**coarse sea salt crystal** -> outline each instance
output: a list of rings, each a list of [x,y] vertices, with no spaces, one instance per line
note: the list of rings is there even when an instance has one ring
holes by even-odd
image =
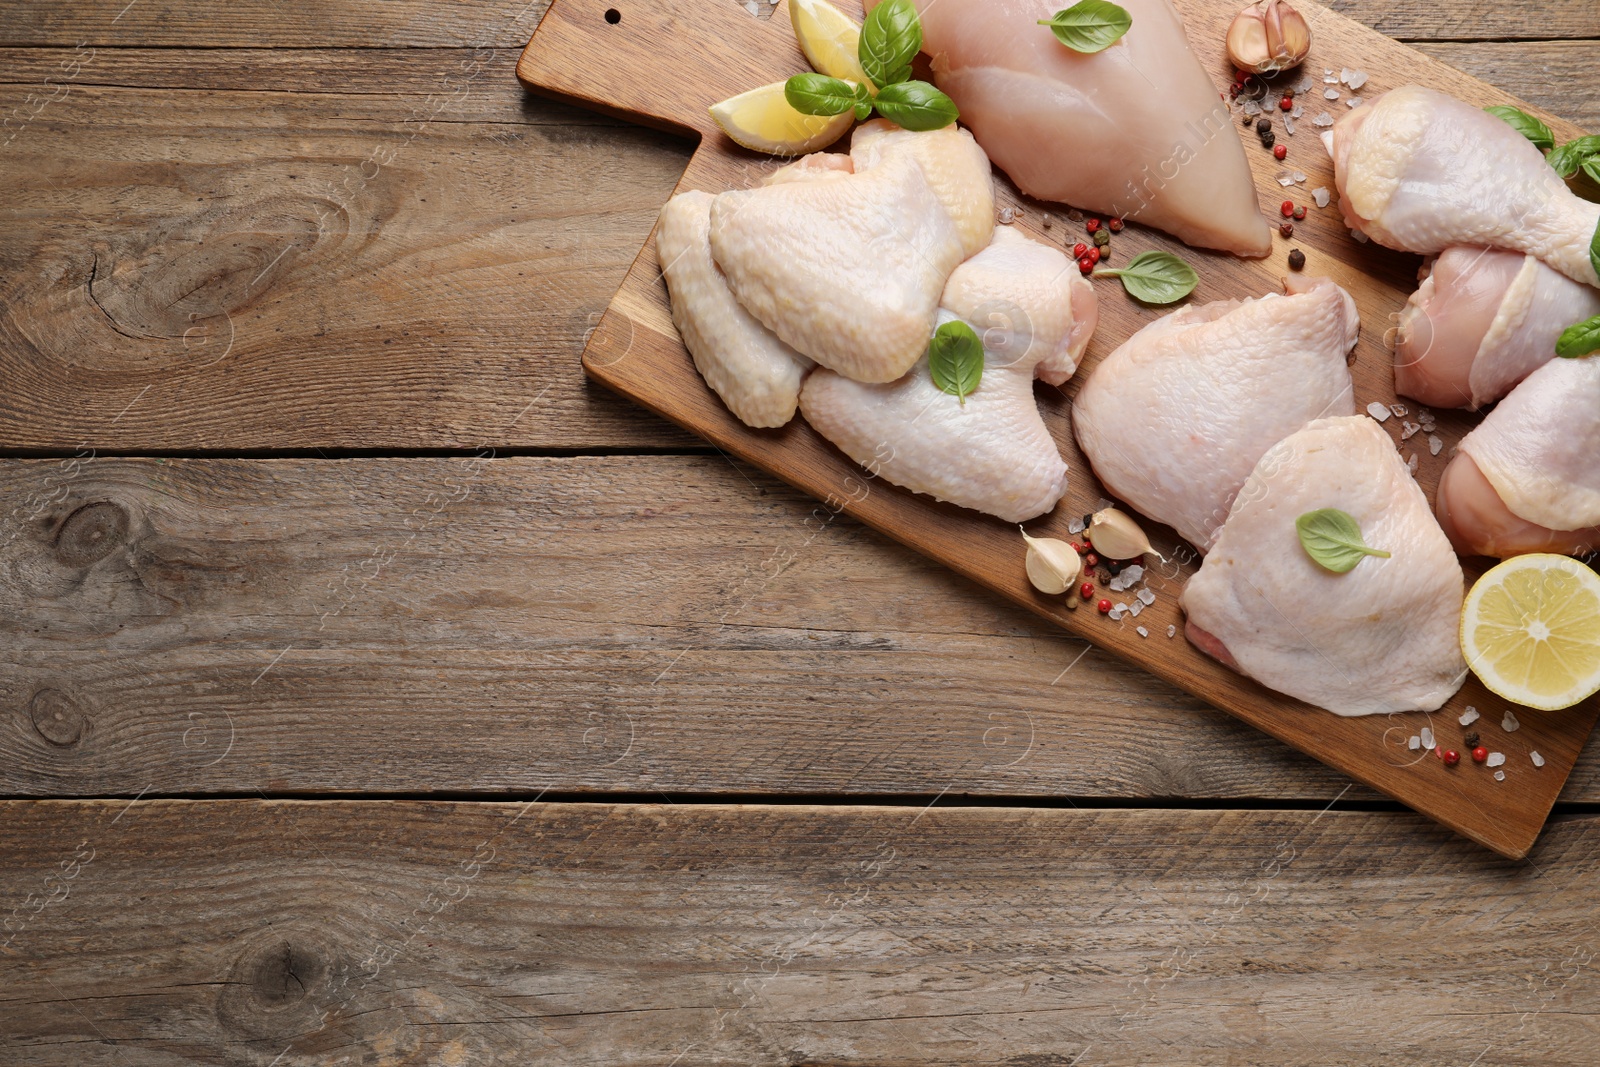
[[[1418,424],[1407,421],[1402,423],[1401,441],[1407,440],[1418,432],[1421,428]]]
[[[1413,735],[1408,740],[1408,749],[1414,751],[1419,750],[1421,745],[1420,737]]]
[[[1468,706],[1463,713],[1459,716],[1458,721],[1461,726],[1467,726],[1478,720],[1480,716],[1478,710],[1473,706]]]
[[[1421,746],[1430,750],[1435,746],[1436,740],[1434,735],[1430,727],[1423,727],[1419,733]]]
[[[1392,417],[1392,413],[1387,406],[1377,401],[1373,401],[1368,405],[1366,410],[1370,416],[1381,423],[1386,421]]]
[[[1283,120],[1286,133],[1292,137],[1295,133],[1295,124],[1293,114],[1285,116]]]
[[[1364,71],[1344,69],[1341,74],[1340,80],[1352,90],[1360,90],[1368,80],[1368,76]]]
[[[1443,448],[1443,440],[1436,435],[1429,434],[1428,443],[1430,455],[1437,456]]]
[[[1276,179],[1280,186],[1288,187],[1294,184],[1294,180],[1290,172],[1285,171],[1277,175]]]
[[[1418,471],[1419,465],[1419,457],[1414,453],[1408,455],[1407,464],[1408,472],[1414,477]]]
[[[1143,603],[1136,600],[1136,601],[1129,606],[1129,612],[1131,616],[1136,617],[1141,613],[1145,606]]]
[[[1085,529],[1085,525],[1080,517],[1073,517],[1068,524],[1068,532],[1074,534],[1080,533]]]
[[[1508,709],[1504,712],[1501,724],[1503,730],[1508,733],[1514,732],[1520,727],[1520,723],[1514,713]]]
[[[1136,597],[1140,602],[1147,606],[1153,605],[1156,600],[1156,595],[1149,588],[1137,590]]]
[[[1353,97],[1345,101],[1347,107],[1354,109],[1362,106],[1365,102],[1365,98],[1357,97]]]
[[[1409,413],[1407,408],[1403,405],[1397,403],[1389,406],[1391,411],[1396,417],[1404,418]]]
[[[1314,201],[1319,208],[1327,207],[1331,198],[1329,190],[1325,187],[1319,187],[1311,191]]]
[[[1350,231],[1352,238],[1359,244],[1367,244],[1370,240],[1366,234],[1356,229],[1352,228]]]
[[[1490,752],[1486,761],[1486,766],[1493,768],[1503,765],[1506,760],[1505,754],[1501,752]]]
[[[1496,781],[1505,781],[1505,772],[1502,770],[1498,770],[1493,774]]]
[[[1309,74],[1304,76],[1297,84],[1295,88],[1296,93],[1304,93],[1311,89],[1315,83],[1313,78]]]
[[[1136,632],[1143,638],[1148,638],[1149,634],[1147,629],[1142,626],[1136,627]]]
[[[1545,758],[1536,750],[1530,752],[1530,758],[1533,764],[1537,767],[1541,767],[1545,765]]]
[[[1170,639],[1175,637],[1177,630],[1175,624],[1169,624],[1167,631],[1167,637]]]
[[[1307,180],[1307,175],[1305,173],[1298,171],[1294,171],[1292,175],[1293,179],[1296,183],[1302,183]]]
[[[999,211],[998,218],[999,223],[1003,225],[1010,225],[1015,221],[1016,215],[1016,210],[1012,207],[1008,206],[1003,208]]]
[[[1335,121],[1330,113],[1324,112],[1313,118],[1313,125],[1320,127],[1328,127],[1334,125]]]
[[[1303,116],[1304,112],[1303,105],[1297,103],[1293,105],[1292,109],[1289,113],[1290,116],[1297,119]]]
[[[1324,94],[1325,99],[1332,101],[1340,100],[1340,91],[1332,88],[1324,90]]]
[[[1143,579],[1145,571],[1143,565],[1135,564],[1124,568],[1122,572],[1122,576],[1127,579],[1130,587]]]
[[[1247,99],[1242,107],[1243,113],[1248,116],[1253,116],[1260,115],[1263,110],[1259,101],[1252,99]]]

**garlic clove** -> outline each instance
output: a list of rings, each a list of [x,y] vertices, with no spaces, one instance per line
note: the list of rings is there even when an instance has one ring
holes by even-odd
[[[1093,514],[1086,534],[1092,542],[1095,553],[1103,559],[1120,560],[1136,559],[1153,550],[1148,539],[1136,522],[1125,513],[1113,508],[1107,508]]]
[[[1226,44],[1230,60],[1237,68],[1259,74],[1270,74],[1289,69],[1301,63],[1309,52],[1311,37],[1309,25],[1300,13],[1283,0],[1259,0],[1244,9],[1236,16],[1227,33]]]
[[[1070,589],[1081,571],[1082,562],[1077,551],[1068,543],[1054,538],[1035,538],[1022,531],[1027,547],[1025,566],[1030,583],[1040,592],[1052,595],[1061,594]]]

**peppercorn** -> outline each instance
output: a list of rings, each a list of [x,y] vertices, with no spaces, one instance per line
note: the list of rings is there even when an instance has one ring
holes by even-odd
[[[1279,102],[1279,107],[1281,111],[1288,112],[1292,110],[1293,104],[1292,97],[1285,95]]]
[[[1276,145],[1276,138],[1273,132],[1269,131],[1261,136],[1261,142],[1264,148],[1271,149]]]
[[[1089,250],[1086,256],[1091,262],[1091,264],[1098,264],[1102,257],[1102,253],[1099,247],[1094,247]]]
[[[1478,746],[1480,738],[1479,733],[1475,731],[1469,733],[1464,737],[1463,742],[1466,747],[1471,748]]]
[[[1271,131],[1271,119],[1264,115],[1256,120],[1255,127],[1258,133],[1263,134],[1267,133]]]
[[[1287,155],[1287,145],[1275,145],[1273,150],[1273,154],[1276,159],[1281,161],[1285,159]]]
[[[1471,757],[1475,763],[1481,763],[1485,762],[1489,754],[1487,749],[1480,745],[1473,748],[1471,752]]]
[[[1288,260],[1288,265],[1292,271],[1299,271],[1303,269],[1306,263],[1306,258],[1303,252],[1298,249],[1294,249],[1289,253]]]
[[[1093,244],[1102,248],[1108,244],[1111,239],[1111,235],[1108,230],[1102,229],[1096,232],[1093,237]]]
[[[1459,752],[1452,750],[1444,750],[1441,754],[1441,758],[1447,766],[1454,766],[1458,764],[1460,757]]]
[[[1109,599],[1100,599],[1097,605],[1097,610],[1102,614],[1110,614],[1113,605]]]
[[[1083,545],[1076,541],[1069,542],[1070,547],[1080,556],[1082,556],[1086,550]]]
[[[1119,576],[1125,564],[1123,561],[1106,560],[1101,564],[1109,576],[1114,577]]]
[[[1292,223],[1286,221],[1280,225],[1279,232],[1283,237],[1288,238],[1293,236],[1294,230]]]
[[[1100,257],[1098,262],[1104,262],[1109,261],[1111,253],[1112,252],[1108,244],[1107,246],[1097,249],[1100,253]]]
[[[1079,242],[1074,245],[1073,254],[1073,258],[1081,258],[1087,254],[1089,246],[1083,242]]]
[[[1290,218],[1293,214],[1295,206],[1291,200],[1284,200],[1280,206],[1280,213],[1285,218]]]
[[[1124,227],[1124,219],[1114,217],[1109,220],[1107,224],[1111,232],[1116,233],[1120,233]]]
[[[1081,520],[1086,530],[1093,525],[1093,515],[1085,513]],[[1084,538],[1086,545],[1090,540],[1087,531]]]
[[[1087,275],[1093,271],[1096,262],[1087,255],[1078,258],[1077,263],[1082,274]]]
[[[1092,552],[1084,556],[1083,561],[1085,568],[1092,569],[1100,564],[1099,556]]]
[[[1293,218],[1296,220],[1303,220],[1306,216],[1307,210],[1304,204],[1296,207],[1293,214]]]
[[[1101,221],[1097,218],[1089,218],[1086,223],[1086,232],[1093,235],[1100,229]]]
[[[1085,600],[1093,599],[1095,593],[1095,584],[1089,580],[1081,584],[1079,591],[1081,598]]]

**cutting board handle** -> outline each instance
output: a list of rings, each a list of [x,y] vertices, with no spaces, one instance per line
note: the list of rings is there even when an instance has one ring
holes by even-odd
[[[786,2],[778,4],[769,19],[755,18],[736,0],[553,0],[519,61],[516,75],[530,90],[660,128],[721,136],[707,112],[709,104],[809,69],[792,33]]]

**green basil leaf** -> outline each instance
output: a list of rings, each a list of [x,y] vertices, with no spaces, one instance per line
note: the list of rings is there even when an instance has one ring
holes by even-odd
[[[1303,549],[1313,561],[1328,571],[1341,574],[1349,572],[1366,556],[1390,558],[1389,552],[1369,547],[1364,541],[1358,524],[1352,516],[1340,509],[1326,508],[1303,514],[1296,521],[1296,529]]]
[[[1591,268],[1600,279],[1600,222],[1597,222],[1596,231],[1592,237],[1589,252]]]
[[[984,353],[982,343],[975,331],[963,321],[955,320],[944,324],[937,329],[929,347],[929,368],[933,382],[940,390],[957,397],[964,405],[964,399],[978,388],[984,368]]]
[[[1198,276],[1193,268],[1177,256],[1161,251],[1146,251],[1135,256],[1125,267],[1096,270],[1092,275],[1120,277],[1125,290],[1136,299],[1152,304],[1169,304],[1187,297],[1198,284]]]
[[[1554,133],[1542,121],[1514,107],[1506,106],[1494,106],[1484,109],[1489,113],[1504,120],[1541,150],[1548,152],[1555,147]]]
[[[1582,171],[1595,183],[1600,184],[1600,156],[1593,156],[1583,162],[1581,166]]]
[[[1600,155],[1600,135],[1592,135],[1579,138],[1560,146],[1550,153],[1547,160],[1562,178],[1571,179],[1589,158]]]
[[[921,131],[940,129],[956,121],[960,113],[951,99],[931,84],[921,81],[904,81],[885,86],[874,100],[878,113],[906,130]]]
[[[1118,40],[1131,28],[1132,20],[1130,14],[1123,8],[1106,0],[1081,0],[1071,7],[1057,12],[1050,20],[1039,20],[1038,24],[1049,26],[1058,40],[1068,48],[1081,53],[1098,53]]]
[[[816,73],[807,73],[793,75],[785,82],[784,95],[791,107],[804,114],[818,116],[838,115],[855,107],[857,103],[856,91],[849,82]]]
[[[855,89],[854,106],[855,116],[858,121],[864,121],[868,119],[873,109],[872,97],[865,84],[856,84]]]
[[[874,84],[881,88],[909,79],[911,63],[922,47],[923,35],[917,11],[911,0],[885,0],[866,16],[858,42],[858,59],[864,71]]]
[[[1600,315],[1570,326],[1563,331],[1558,338],[1556,346],[1556,355],[1565,358],[1577,358],[1600,352]]]

